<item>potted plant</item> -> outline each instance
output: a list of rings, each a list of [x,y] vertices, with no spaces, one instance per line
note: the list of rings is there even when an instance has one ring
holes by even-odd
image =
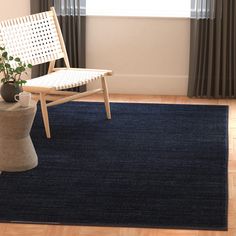
[[[18,57],[14,57],[7,54],[9,53],[5,50],[5,47],[0,47],[0,73],[1,71],[3,77],[1,80],[2,84],[0,92],[3,99],[7,102],[16,102],[14,96],[19,93],[22,92],[22,85],[26,83],[26,80],[22,79],[21,77],[23,73],[27,74],[26,69],[28,68],[32,68],[32,64],[27,64],[21,61],[22,60]]]

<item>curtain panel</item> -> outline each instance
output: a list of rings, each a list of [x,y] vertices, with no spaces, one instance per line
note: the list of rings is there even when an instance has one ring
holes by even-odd
[[[84,9],[81,10],[81,0],[54,0],[54,6],[57,13],[58,18],[66,46],[69,59],[71,67],[79,68],[77,67],[85,68],[85,26],[86,28],[85,21],[86,19]],[[60,65],[63,63],[59,63]]]
[[[188,86],[188,96],[193,97],[222,98],[236,98],[236,13],[236,4],[235,0],[192,0],[191,19],[190,53],[189,81]]]
[[[85,23],[86,18],[84,12],[85,5],[85,1],[81,0],[83,3],[84,7],[81,11],[81,4],[80,0],[36,0],[31,0],[31,14],[33,14],[49,10],[51,6],[54,6],[57,13],[58,18],[62,32],[66,47],[71,67],[79,68],[84,68],[85,66]],[[46,74],[48,69],[48,62],[47,64],[36,66],[32,73],[32,77],[37,77]],[[64,66],[64,60],[59,60],[55,66]],[[84,91],[86,86],[82,86],[75,91]]]

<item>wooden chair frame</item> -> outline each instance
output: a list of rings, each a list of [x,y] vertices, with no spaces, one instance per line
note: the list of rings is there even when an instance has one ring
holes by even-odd
[[[14,56],[19,56],[22,60],[33,65],[42,64],[40,63],[49,62],[48,75],[50,75],[56,72],[64,70],[71,70],[79,76],[80,72],[93,73],[93,72],[98,74],[97,77],[93,75],[92,78],[88,78],[83,80],[79,82],[79,85],[83,85],[88,83],[96,79],[101,79],[101,88],[88,91],[80,93],[75,92],[63,91],[52,86],[42,86],[37,85],[35,86],[34,82],[38,80],[31,79],[27,82],[23,89],[36,95],[40,100],[43,119],[45,129],[47,138],[51,137],[48,114],[48,107],[61,104],[67,102],[78,99],[82,97],[88,96],[95,93],[103,92],[104,98],[105,107],[107,119],[111,119],[111,114],[110,107],[108,90],[107,86],[106,77],[112,75],[112,71],[110,70],[85,69],[81,68],[71,68],[70,65],[65,45],[60,27],[55,10],[53,7],[48,12],[36,14],[33,15],[5,21],[0,23],[0,44],[4,45],[9,53]],[[19,27],[28,27],[26,31],[27,32],[32,29],[32,24],[28,22],[34,22],[35,25],[38,19],[39,23],[47,24],[48,21],[44,22],[44,16],[50,19],[50,24],[52,24],[52,31],[56,31],[56,40],[53,41],[58,41],[59,52],[53,52],[56,56],[47,55],[43,55],[39,57],[35,57],[31,58],[24,55],[24,51],[17,55],[14,46],[12,49],[11,45],[18,42],[14,35],[9,41],[13,40],[13,43],[12,42],[8,44],[9,40],[9,36],[6,32],[10,32],[19,25]],[[62,58],[64,59],[66,67],[64,68],[55,68],[55,64],[56,60]],[[53,96],[53,101],[47,103],[48,97]],[[21,29],[18,33],[24,40],[24,36],[21,35]],[[19,48],[17,48],[16,51],[19,50]]]

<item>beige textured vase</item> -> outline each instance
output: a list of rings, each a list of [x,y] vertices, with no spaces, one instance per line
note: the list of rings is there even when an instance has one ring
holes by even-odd
[[[0,100],[0,171],[23,171],[31,169],[37,166],[38,160],[34,147],[29,134],[32,126],[36,111],[36,102],[32,100],[30,106],[25,108],[17,106],[17,104],[13,105]]]

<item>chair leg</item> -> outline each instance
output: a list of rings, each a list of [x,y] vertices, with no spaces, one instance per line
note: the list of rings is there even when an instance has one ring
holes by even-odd
[[[102,77],[101,80],[103,91],[104,99],[105,107],[106,111],[107,119],[111,119],[111,115],[110,106],[109,97],[107,85],[105,77]]]
[[[47,108],[46,104],[46,100],[45,95],[44,93],[40,93],[40,101],[42,113],[43,120],[46,134],[47,138],[51,138],[50,132],[49,121]]]

